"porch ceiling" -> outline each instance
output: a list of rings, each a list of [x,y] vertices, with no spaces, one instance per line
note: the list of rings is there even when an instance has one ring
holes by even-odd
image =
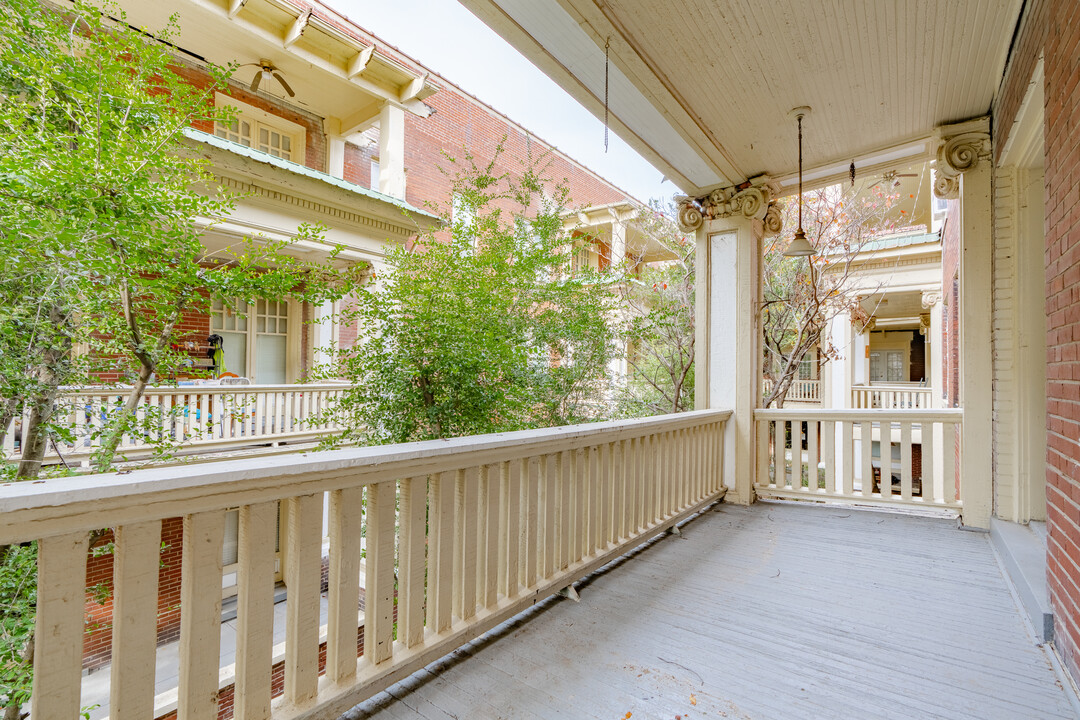
[[[855,162],[865,168],[927,155],[926,139],[938,125],[987,114],[1001,75],[1022,0],[900,0],[888,3],[840,0],[822,4],[793,0],[762,3],[751,0],[635,0],[611,4],[597,0],[460,0],[598,116],[603,117],[605,40],[610,39],[611,70],[608,94],[612,128],[685,191],[694,194],[761,174],[782,177],[796,170],[796,134],[788,112],[793,106],[810,105],[814,113],[806,120],[805,163],[810,170]]]

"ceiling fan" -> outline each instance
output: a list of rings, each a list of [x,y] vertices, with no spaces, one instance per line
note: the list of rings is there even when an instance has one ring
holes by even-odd
[[[280,84],[290,97],[294,97],[295,93],[283,77],[278,69],[271,60],[265,59],[261,59],[256,63],[247,63],[239,67],[254,66],[259,68],[250,85],[251,92],[256,92],[264,79],[269,81],[271,77],[275,78]]]
[[[919,175],[915,173],[898,173],[895,171],[886,171],[883,175],[881,180],[874,184],[871,188],[875,187],[884,183],[886,187],[892,189],[900,186],[900,182],[899,178],[908,177],[918,177]]]

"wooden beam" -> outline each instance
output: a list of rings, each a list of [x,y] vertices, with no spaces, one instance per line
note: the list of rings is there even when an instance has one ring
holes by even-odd
[[[368,46],[360,51],[349,60],[346,72],[346,78],[351,79],[363,73],[373,55],[375,48],[375,44]]]
[[[374,101],[360,108],[340,121],[340,132],[343,138],[358,132],[362,132],[377,122],[379,118],[381,109],[382,102],[378,100]]]
[[[414,79],[404,87],[399,96],[399,101],[404,102],[415,99],[422,92],[430,73],[424,73],[423,75]]]
[[[235,17],[243,7],[245,4],[246,0],[229,0],[228,17],[231,19]]]
[[[312,13],[310,9],[296,18],[287,31],[283,41],[283,47],[287,49],[300,39],[307,25]]]

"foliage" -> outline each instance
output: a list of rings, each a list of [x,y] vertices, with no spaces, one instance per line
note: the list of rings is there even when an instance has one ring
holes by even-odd
[[[8,259],[0,276],[4,318],[0,383],[10,406],[26,402],[32,410],[29,427],[23,429],[23,458],[17,477],[36,477],[48,438],[64,431],[52,416],[59,387],[87,381],[91,358],[103,359],[127,372],[134,386],[126,404],[113,414],[94,467],[108,469],[121,435],[133,430],[135,404],[155,375],[169,373],[185,359],[174,349],[177,325],[186,312],[207,312],[212,300],[296,297],[311,299],[340,296],[356,281],[359,268],[339,273],[282,256],[281,246],[255,237],[207,257],[199,235],[230,211],[235,198],[214,189],[207,161],[183,134],[195,121],[213,121],[219,114],[212,101],[214,92],[223,89],[230,68],[206,67],[212,81],[204,86],[190,85],[178,71],[168,41],[177,34],[175,20],[152,37],[128,27],[119,9],[78,0],[62,14],[34,0],[0,0],[4,42],[0,50],[0,226]],[[303,226],[297,239],[319,238],[318,228]]]
[[[337,407],[349,429],[344,435],[370,442],[403,442],[580,422],[597,416],[613,339],[604,317],[612,298],[593,273],[569,277],[566,270],[574,241],[563,232],[562,211],[568,200],[565,187],[551,184],[544,176],[543,158],[524,162],[520,174],[495,174],[500,149],[489,163],[480,164],[467,152],[460,160],[447,156],[454,206],[440,211],[450,238],[442,239],[432,232],[410,247],[395,248],[387,255],[387,268],[372,286],[359,293],[344,319],[357,322],[361,334],[354,348],[344,351],[328,374],[347,377],[352,384]]]
[[[686,411],[694,408],[695,306],[695,243],[669,219],[675,215],[673,209],[656,204],[642,212],[634,222],[635,228],[665,250],[670,259],[648,264],[640,263],[627,268],[620,292],[625,321],[621,331],[627,342],[627,376],[619,394],[618,413],[624,416],[643,416]]]
[[[32,656],[32,644],[34,625],[34,610],[36,603],[36,586],[34,580],[36,572],[36,544],[24,546],[10,546],[0,558],[0,707],[18,706],[29,700],[32,678],[32,662],[27,662]]]
[[[764,244],[762,267],[763,289],[762,321],[765,377],[773,381],[762,405],[782,407],[788,391],[798,376],[799,364],[817,347],[824,361],[839,358],[843,349],[831,345],[826,329],[833,318],[845,316],[858,326],[865,326],[869,319],[860,302],[860,294],[873,294],[873,289],[861,288],[856,292],[853,263],[869,241],[896,228],[893,212],[896,198],[879,189],[863,194],[836,185],[803,194],[803,227],[817,254],[809,258],[783,256],[797,228],[796,202],[788,202],[784,211],[784,232]]]

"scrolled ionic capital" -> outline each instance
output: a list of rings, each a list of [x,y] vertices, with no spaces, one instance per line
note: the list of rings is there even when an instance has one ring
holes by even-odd
[[[924,309],[930,309],[941,302],[941,292],[923,292],[921,298],[921,304]]]
[[[704,221],[704,216],[700,207],[695,199],[685,196],[680,196],[675,199],[678,205],[678,215],[677,219],[680,227],[684,232],[696,232],[702,225]]]
[[[686,231],[694,231],[700,228],[705,219],[715,219],[741,215],[750,219],[758,219],[774,225],[779,221],[768,217],[776,193],[765,177],[761,177],[744,185],[716,189],[707,195],[694,198],[682,196],[676,198],[679,208],[679,224]]]
[[[934,189],[935,195],[940,198],[949,199],[959,197],[959,177],[964,173],[977,167],[980,161],[988,159],[990,155],[991,143],[990,135],[980,128],[950,135],[942,135],[937,148]]]
[[[764,234],[766,237],[778,235],[782,232],[783,226],[783,219],[781,207],[778,203],[774,202],[768,204],[763,221]]]

